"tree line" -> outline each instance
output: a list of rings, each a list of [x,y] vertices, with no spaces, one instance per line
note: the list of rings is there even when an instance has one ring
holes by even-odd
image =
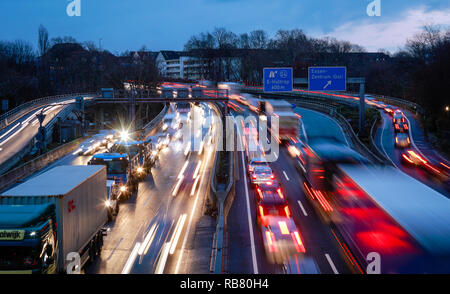
[[[443,149],[450,150],[450,113],[444,109],[450,105],[450,99],[446,88],[450,83],[450,29],[445,30],[435,26],[425,26],[422,31],[408,39],[404,47],[394,54],[381,49],[376,53],[368,53],[362,46],[345,41],[327,37],[319,38],[308,36],[301,29],[279,30],[272,38],[265,30],[255,30],[248,33],[237,34],[224,28],[216,28],[211,32],[202,32],[189,38],[184,47],[185,51],[199,52],[196,54],[205,59],[207,65],[205,75],[212,80],[226,80],[241,79],[248,83],[261,84],[263,68],[271,66],[286,66],[293,67],[295,77],[307,77],[308,66],[347,66],[347,76],[366,78],[366,92],[400,98],[418,103],[423,109],[422,122],[427,132],[432,133],[431,140],[438,138]],[[239,69],[239,75],[232,75]],[[236,56],[240,57],[236,65]],[[359,90],[350,86],[350,90]]]
[[[123,89],[123,82],[131,80],[139,84],[151,85],[159,82],[160,78],[153,58],[146,55],[141,55],[137,58],[127,51],[118,56],[100,48],[93,42],[79,42],[72,37],[68,36],[50,38],[47,29],[41,25],[38,30],[37,50],[29,42],[18,40],[9,42],[0,40],[0,99],[8,100],[10,109],[32,99],[40,97],[75,92],[95,92],[104,87]]]

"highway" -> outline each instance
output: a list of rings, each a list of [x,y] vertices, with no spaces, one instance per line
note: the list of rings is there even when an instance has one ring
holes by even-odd
[[[185,156],[186,144],[176,141],[172,141],[169,146],[161,151],[156,165],[151,169],[151,173],[139,184],[138,191],[128,200],[120,204],[120,211],[118,215],[108,226],[108,234],[104,240],[104,245],[101,257],[85,271],[89,273],[189,273],[197,271],[206,272],[209,266],[210,241],[207,245],[207,261],[195,266],[194,260],[204,259],[204,250],[199,253],[193,245],[193,237],[196,231],[196,224],[203,213],[205,200],[209,190],[209,182],[212,165],[215,154],[215,144],[206,144],[201,154],[194,151]],[[91,156],[75,156],[70,154],[53,165],[78,164],[86,164]],[[187,129],[183,127],[183,135],[188,139],[190,127],[195,127],[189,124]],[[202,129],[202,137],[207,138],[209,127],[205,125]],[[193,116],[203,115],[198,106],[193,109]],[[205,115],[212,114],[218,120],[214,112],[204,105]],[[174,244],[174,251],[167,254],[168,244]],[[179,233],[175,232],[176,223],[180,220]],[[153,130],[152,134],[160,132],[162,130]],[[198,134],[198,129],[191,132]],[[172,240],[176,235],[176,241]]]
[[[334,274],[342,274],[351,272],[330,227],[322,222],[302,191],[303,180],[296,169],[292,160],[285,148],[281,147],[277,160],[270,165],[280,183],[286,197],[295,222],[299,227],[305,243],[307,257],[312,257],[318,266],[321,273]],[[238,159],[239,175],[236,184],[236,195],[229,216],[229,239],[228,243],[229,249],[229,273],[261,273],[265,274],[280,273],[290,273],[288,266],[270,264],[266,258],[261,233],[256,221],[256,192],[250,187],[247,174],[245,152],[239,152]],[[317,112],[296,107],[295,112],[301,115],[304,123],[304,132],[300,132],[303,137],[313,138],[322,136],[332,137],[344,143],[346,140],[341,128],[330,118]],[[245,113],[231,112],[235,114],[254,115],[246,106],[241,105]]]
[[[415,178],[444,195],[450,198],[450,186],[434,174],[427,169],[409,164],[402,159],[402,154],[404,150],[395,147],[395,134],[391,116],[380,110],[382,121],[380,127],[377,131],[375,138],[375,142],[380,151],[381,151],[387,156],[394,166],[411,176]],[[436,166],[443,162],[448,166],[448,161],[440,155],[425,142],[422,132],[413,114],[408,111],[403,110],[410,126],[410,131],[411,145],[410,149],[421,155]]]
[[[69,104],[75,103],[75,99],[69,97],[62,101],[48,104],[28,112],[6,127],[0,130],[0,165],[4,164],[9,159],[15,155],[27,145],[37,135],[39,127],[39,122],[36,115],[42,113],[46,116],[42,124],[44,127],[55,117],[62,111],[67,108]],[[83,97],[85,101],[93,99],[90,95],[89,97]]]
[[[0,132],[0,164],[2,164],[12,157],[30,142],[37,133],[39,128],[39,123],[36,115],[41,112],[41,108],[25,115],[9,126]],[[54,105],[56,106],[51,106],[44,110],[46,117],[43,123],[44,126],[56,116],[64,107],[63,105]]]
[[[217,137],[218,127],[209,127],[219,121],[216,112],[205,103],[191,108],[192,116],[202,122],[204,117],[212,116],[214,121],[206,120],[204,125],[192,123],[192,120],[183,126],[181,139],[170,142],[169,146],[159,152],[158,160],[148,176],[140,183],[137,192],[128,200],[121,202],[119,214],[107,226],[108,233],[104,240],[104,244],[101,256],[92,264],[86,267],[85,273],[117,274],[124,273],[209,273],[209,266],[212,238],[211,228],[216,228],[212,218],[203,215],[206,198],[209,193],[211,171],[215,156],[216,141],[209,138]],[[86,165],[92,156],[69,154],[23,180],[28,180],[57,166],[66,165]],[[202,219],[200,226],[205,223],[210,232],[202,242],[200,238],[194,238],[200,218]],[[158,128],[152,130],[148,135],[153,135],[163,131]],[[198,139],[197,143],[186,140],[192,136]],[[204,142],[204,148],[198,148],[202,137]],[[107,148],[102,148],[95,153],[107,152]],[[189,143],[191,151],[186,152]],[[179,229],[175,230],[179,220]]]
[[[108,224],[101,255],[85,267],[83,274],[175,274],[210,273],[211,248],[216,223],[214,218],[205,214],[207,197],[210,193],[210,183],[220,128],[218,115],[208,102],[191,107],[191,119],[184,121],[181,130],[168,129],[181,136],[172,138],[170,144],[159,152],[158,159],[148,175],[139,183],[137,191],[127,200],[121,201],[119,214]],[[288,204],[291,216],[301,235],[306,254],[298,254],[283,263],[271,263],[266,255],[262,229],[257,221],[257,192],[250,182],[247,170],[248,150],[235,152],[235,197],[228,216],[228,230],[225,235],[223,272],[234,274],[304,274],[303,261],[308,260],[314,263],[319,274],[341,274],[360,273],[364,271],[356,261],[347,239],[342,234],[342,227],[326,220],[323,214],[304,191],[306,180],[284,145],[280,145],[275,154],[276,159],[270,166]],[[389,159],[395,167],[449,198],[448,185],[425,170],[402,162],[402,151],[394,146],[395,135],[391,117],[381,109],[382,123],[375,136],[375,144]],[[325,114],[309,109],[294,107],[294,111],[301,120],[299,138],[308,145],[316,140],[327,139],[350,147],[350,139],[337,122]],[[6,160],[31,140],[38,130],[38,124],[35,115],[40,109],[23,117],[0,134],[1,154]],[[423,134],[413,114],[404,111],[410,127],[411,148],[434,164],[448,165],[448,161],[436,152],[425,142]],[[22,181],[27,180],[60,165],[86,165],[93,156],[68,154]],[[235,101],[228,101],[229,113],[235,117],[253,117],[258,120],[259,116],[246,105]],[[56,105],[46,109],[45,125],[66,106]],[[246,146],[250,139],[237,131],[237,146]],[[149,135],[165,132],[159,127],[152,130]],[[169,113],[178,111],[172,102]],[[97,153],[107,152],[108,148],[102,148]],[[218,94],[206,92],[209,96]]]

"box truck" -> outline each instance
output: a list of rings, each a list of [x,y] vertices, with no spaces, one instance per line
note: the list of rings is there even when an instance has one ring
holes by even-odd
[[[104,226],[107,221],[107,215],[106,166],[58,166],[23,183],[3,193],[0,197],[0,272],[7,273],[78,273],[88,260],[93,260],[100,254],[103,243]]]
[[[273,136],[280,141],[286,141],[292,138],[298,138],[299,134],[299,127],[301,122],[299,117],[293,111],[293,105],[283,100],[267,100],[264,105],[269,127],[270,127]],[[278,120],[278,124],[272,124],[272,117],[276,117]]]

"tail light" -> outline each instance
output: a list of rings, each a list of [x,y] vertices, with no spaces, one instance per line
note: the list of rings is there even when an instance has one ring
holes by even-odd
[[[260,198],[261,199],[263,199],[263,195],[261,190],[258,186],[257,191]]]
[[[272,173],[271,178],[271,179],[275,179],[275,177]]]
[[[267,242],[269,249],[270,252],[275,252],[276,250],[275,243],[274,245],[275,239],[274,235],[270,231],[266,231],[266,236]]]
[[[287,217],[289,218],[291,215],[290,211],[288,206],[286,205],[284,209]]]
[[[290,234],[289,233],[289,230],[285,221],[279,221],[278,223],[281,233],[281,234],[286,235]]]
[[[257,178],[256,175],[253,175],[252,178],[255,179]]]
[[[260,216],[263,217],[264,217],[264,210],[262,206],[260,205],[259,204],[259,208]]]
[[[283,199],[284,197],[281,191],[281,188],[279,188],[278,187],[277,192],[279,196],[279,197]]]
[[[298,232],[299,231],[294,231],[296,232],[291,233],[291,236],[295,245],[297,252],[302,252],[304,253],[306,251],[300,236]]]

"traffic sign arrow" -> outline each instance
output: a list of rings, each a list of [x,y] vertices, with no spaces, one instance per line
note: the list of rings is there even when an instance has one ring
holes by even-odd
[[[328,80],[326,84],[323,88],[324,90],[333,83],[332,82],[331,80],[329,82]]]

